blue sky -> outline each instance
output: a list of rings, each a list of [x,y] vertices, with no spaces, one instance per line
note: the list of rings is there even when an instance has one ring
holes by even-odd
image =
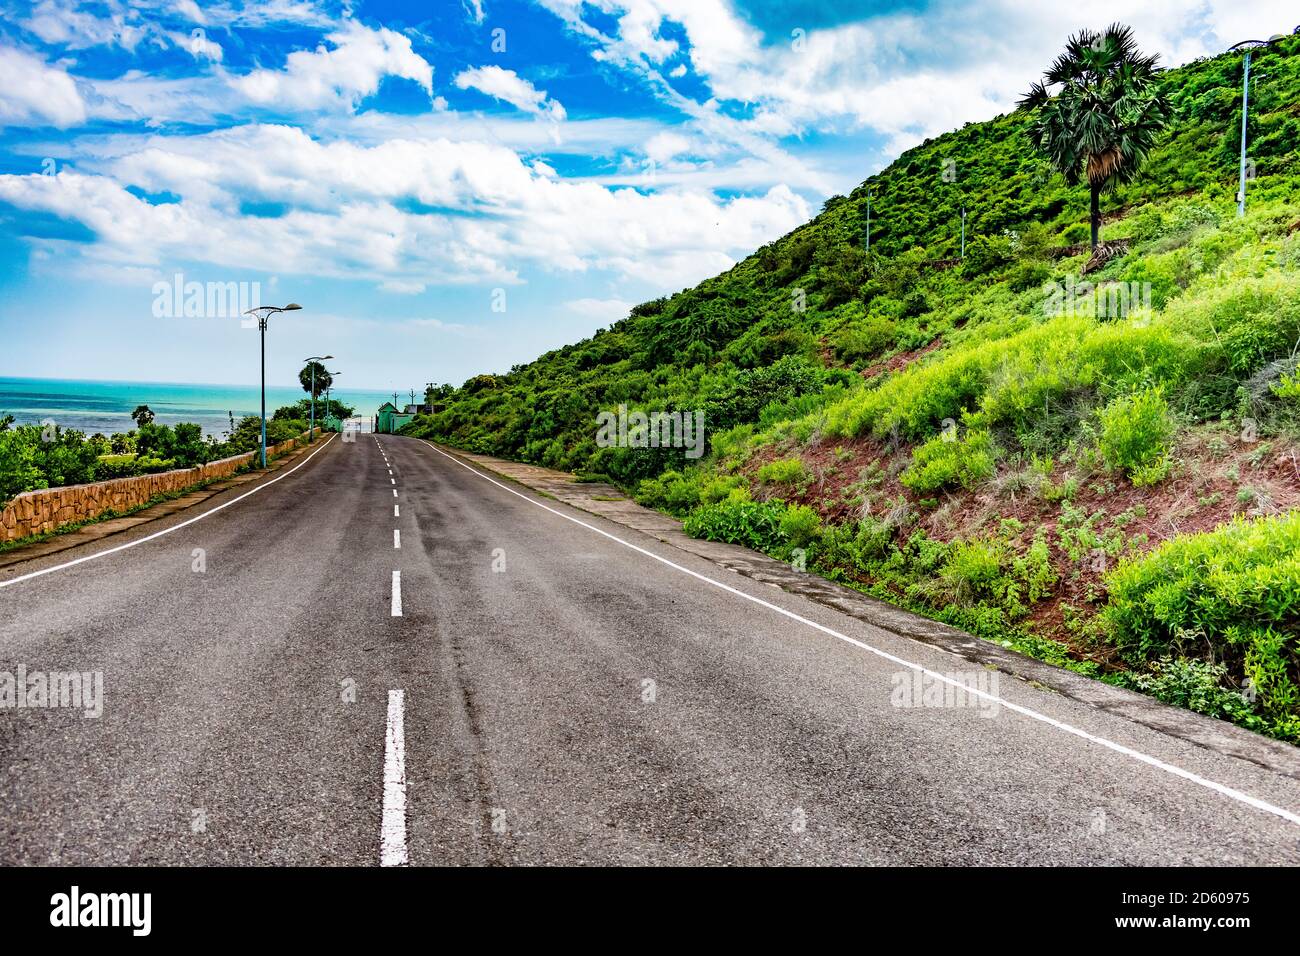
[[[400,388],[509,368],[621,318],[632,304],[694,284],[811,217],[828,195],[846,192],[918,140],[1008,110],[1074,30],[1123,19],[1170,66],[1295,26],[1294,0],[1098,0],[1083,8],[1030,0],[891,0],[875,3],[696,0],[429,0],[418,2],[124,0],[0,2],[0,375],[249,383],[257,381],[257,333],[207,303],[211,287],[257,289],[262,303],[301,302],[303,311],[273,319],[268,339],[268,379],[287,384],[306,355],[332,353],[349,387]],[[195,315],[163,293],[179,276],[203,292]]]

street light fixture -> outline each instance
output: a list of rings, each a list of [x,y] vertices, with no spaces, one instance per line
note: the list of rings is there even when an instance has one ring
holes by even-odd
[[[284,307],[260,306],[247,310],[244,314],[253,315],[257,318],[261,342],[261,431],[260,446],[261,467],[265,468],[267,463],[266,454],[266,411],[265,388],[265,334],[269,317],[276,313],[301,310],[301,305],[294,303],[290,303]]]
[[[304,359],[304,361],[308,363],[311,370],[311,414],[309,432],[309,443],[314,442],[314,404],[316,395],[315,386],[315,373],[316,363],[322,361],[332,359],[333,355],[315,356]]]

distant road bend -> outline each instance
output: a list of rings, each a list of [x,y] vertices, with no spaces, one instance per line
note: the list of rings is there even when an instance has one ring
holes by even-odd
[[[50,706],[0,710],[0,864],[16,864],[959,864],[1294,864],[1300,861],[1300,783],[1291,777],[1196,745],[1005,676],[962,683],[973,665],[496,478],[420,440],[360,434],[354,443],[332,439],[271,480],[107,540],[0,571],[0,671],[103,673],[102,717]]]

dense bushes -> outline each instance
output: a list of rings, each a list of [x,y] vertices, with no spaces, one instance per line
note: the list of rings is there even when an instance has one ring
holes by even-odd
[[[0,507],[20,492],[146,474],[178,468],[186,468],[260,448],[261,419],[255,415],[243,418],[225,441],[203,437],[200,425],[182,422],[171,427],[144,420],[137,429],[108,436],[97,434],[87,437],[84,433],[55,426],[27,425],[13,427],[13,417],[0,417]],[[274,444],[300,435],[308,429],[307,421],[290,417],[299,410],[299,405],[282,407],[267,424],[267,444]]]
[[[788,510],[784,504],[738,500],[728,500],[700,508],[689,515],[683,524],[686,534],[706,539],[744,545],[757,550],[772,553],[785,546],[786,539],[781,526]]]
[[[1251,521],[1239,517],[1216,531],[1173,538],[1145,556],[1124,561],[1107,579],[1111,602],[1102,614],[1117,647],[1135,663],[1210,649],[1215,659],[1228,665],[1238,679],[1248,681],[1247,695],[1257,695],[1259,708],[1281,734],[1300,742],[1300,649],[1295,638],[1300,627],[1300,512]]]

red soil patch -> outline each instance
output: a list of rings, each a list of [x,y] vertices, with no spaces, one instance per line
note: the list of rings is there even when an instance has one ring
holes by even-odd
[[[937,505],[922,507],[919,496],[902,487],[897,477],[911,461],[910,447],[892,448],[871,438],[815,440],[802,448],[788,442],[759,448],[741,469],[759,501],[777,498],[815,508],[826,522],[853,523],[866,511],[879,519],[902,498],[919,518],[914,526],[936,540],[977,537],[998,531],[1004,519],[1015,518],[1024,528],[1009,540],[1016,551],[1028,549],[1040,528],[1045,533],[1058,581],[1054,594],[1034,607],[1025,622],[1034,633],[1067,643],[1080,660],[1094,660],[1106,667],[1118,666],[1103,648],[1083,645],[1065,625],[1071,607],[1086,615],[1105,601],[1104,572],[1087,561],[1075,562],[1061,546],[1058,535],[1062,502],[1048,500],[1035,490],[1015,491],[1016,469],[1003,464],[998,475],[975,490],[936,494]],[[1050,478],[1058,488],[1071,477],[1079,483],[1070,505],[1086,515],[1104,512],[1093,527],[1104,535],[1113,532],[1118,515],[1127,518],[1121,530],[1125,553],[1146,551],[1177,535],[1209,531],[1239,515],[1257,517],[1300,508],[1300,449],[1284,444],[1248,443],[1222,430],[1200,429],[1184,436],[1174,453],[1171,476],[1153,487],[1136,488],[1121,474],[1102,471],[1086,475],[1058,465]],[[796,485],[760,485],[755,472],[766,462],[789,457],[801,458],[808,477]]]
[[[896,372],[908,366],[929,353],[941,347],[943,341],[941,336],[921,348],[899,353],[888,359],[870,366],[862,372],[863,377],[868,379],[886,372]]]

